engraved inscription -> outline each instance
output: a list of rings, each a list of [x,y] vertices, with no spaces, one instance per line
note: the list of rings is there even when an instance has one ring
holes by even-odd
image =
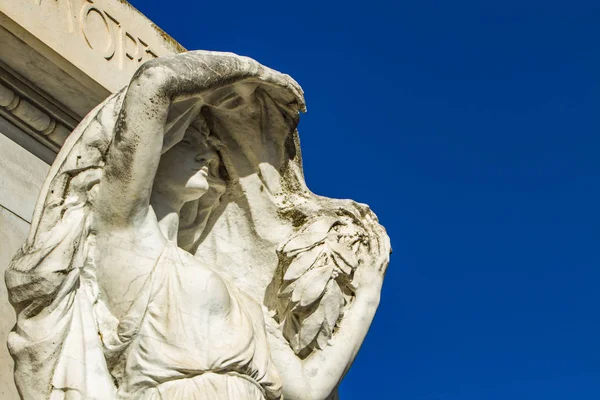
[[[140,53],[139,48],[139,44],[135,37],[130,34],[127,32],[125,32],[124,48],[124,52],[125,54],[129,59],[133,60],[138,57],[138,53]],[[138,60],[139,61],[141,60],[141,56]]]
[[[89,48],[103,56],[106,60],[117,63],[117,69],[123,69],[126,63],[134,63],[138,64],[158,56],[142,38],[127,30],[115,16],[110,11],[102,9],[94,0],[84,0],[80,6],[81,0],[54,0],[49,3],[42,0],[33,0],[35,4],[42,6],[49,4],[57,6],[66,16],[68,31],[75,34],[80,34],[84,42]],[[79,26],[76,31],[73,26]]]
[[[105,13],[91,4],[85,4],[81,11],[80,24],[80,28],[84,38],[89,47],[99,52],[108,60],[112,58],[115,52],[115,46],[114,33],[112,28]]]

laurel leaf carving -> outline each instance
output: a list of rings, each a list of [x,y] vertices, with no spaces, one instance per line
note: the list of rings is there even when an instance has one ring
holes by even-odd
[[[327,232],[304,232],[299,234],[286,243],[282,250],[286,255],[291,256],[295,255],[299,252],[307,249],[324,240],[327,235]]]
[[[300,348],[299,350],[306,347],[315,340],[321,329],[324,318],[324,309],[321,307],[317,307],[312,314],[311,314],[302,322],[300,330],[300,337],[299,342]]]
[[[329,233],[332,226],[336,221],[336,218],[328,217],[324,217],[313,222],[306,226],[302,231],[308,232],[321,233],[325,234]]]
[[[347,244],[331,240],[328,240],[327,243],[333,254],[332,254],[340,268],[344,268],[344,272],[348,271],[348,268],[353,271],[358,265],[358,259],[356,253]]]
[[[311,249],[305,252],[299,253],[292,261],[288,267],[285,274],[283,279],[287,281],[298,279],[298,278],[312,267],[319,256],[322,254],[323,250],[321,246],[316,246]]]
[[[325,265],[311,269],[309,272],[301,277],[292,295],[292,301],[299,302],[302,307],[309,305],[317,300],[322,295],[327,284],[332,275],[334,266],[333,265],[325,264]]]
[[[283,265],[282,285],[278,293],[281,302],[279,313],[283,334],[296,354],[303,358],[315,350],[325,348],[332,336],[335,328],[342,316],[346,301],[345,295],[340,286],[345,286],[345,293],[353,293],[352,281],[354,272],[359,266],[364,249],[366,235],[357,222],[346,217],[323,217],[308,224],[281,246],[279,252],[280,261]]]
[[[334,280],[330,280],[328,284],[320,304],[320,308],[324,308],[324,314],[325,320],[330,328],[333,329],[341,313],[341,310],[344,304],[344,301],[342,293],[339,287]]]
[[[300,301],[300,306],[304,307],[309,305],[313,303],[319,299],[324,292],[326,286],[332,276],[334,265],[329,264],[314,270],[316,271],[313,278],[307,284],[302,294]]]

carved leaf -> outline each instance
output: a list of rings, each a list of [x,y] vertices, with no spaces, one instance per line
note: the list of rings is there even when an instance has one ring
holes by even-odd
[[[299,348],[297,352],[301,351],[303,349],[313,342],[321,330],[324,319],[324,311],[323,307],[316,307],[318,308],[303,321],[300,329]]]
[[[283,297],[291,295],[294,289],[296,288],[298,282],[297,280],[291,282],[286,286],[282,289],[280,289],[279,294],[280,297]]]
[[[280,248],[284,256],[280,259],[285,267],[282,286],[279,293],[282,302],[280,310],[284,322],[283,333],[295,353],[306,355],[315,350],[326,348],[338,321],[343,314],[348,288],[352,293],[355,289],[352,283],[353,271],[358,268],[365,251],[365,236],[353,220],[341,218],[323,217],[307,226]]]
[[[325,292],[321,301],[319,307],[324,309],[324,314],[325,320],[330,328],[333,329],[340,315],[341,311],[344,301],[343,295],[338,285],[335,280],[331,280],[327,285]]]
[[[288,340],[293,350],[297,353],[302,349],[299,344],[300,336],[300,324],[296,315],[292,314],[289,314],[286,319],[283,326],[283,333],[284,337]]]
[[[303,292],[305,287],[312,277],[317,269],[320,268],[317,266],[300,277],[299,279],[292,283],[294,286],[293,291],[291,295],[291,301],[296,303],[300,301]]]
[[[315,246],[315,247],[305,252],[298,254],[290,264],[286,271],[283,279],[287,281],[298,279],[298,278],[312,267],[317,259],[321,254],[323,250],[323,246]]]
[[[332,336],[333,329],[340,316],[344,300],[341,290],[334,280],[330,280],[327,285],[323,296],[314,311],[304,319],[300,320],[297,315],[291,314],[286,321],[284,328],[284,335],[288,340],[294,352],[298,354],[306,348],[311,346],[321,349],[325,347]]]
[[[286,255],[291,256],[295,255],[299,251],[307,249],[324,240],[328,232],[302,232],[293,238],[285,244],[282,250]]]
[[[353,270],[358,266],[358,258],[354,250],[344,243],[340,243],[334,240],[328,240],[327,244],[331,249],[336,261],[340,267],[346,272],[347,269],[343,268],[341,264],[345,264]]]
[[[292,301],[300,303],[300,306],[306,306],[311,304],[317,300],[322,295],[327,283],[331,277],[335,266],[331,263],[328,263],[323,266],[315,267],[309,271],[299,279],[296,287],[292,295]]]
[[[324,349],[332,335],[332,331],[326,323],[323,323],[321,329],[318,334],[315,341],[315,346],[319,349]]]
[[[337,267],[345,274],[349,276],[352,272],[352,267],[347,264],[338,254],[332,251],[331,254],[333,260]]]
[[[325,217],[317,220],[306,227],[303,231],[308,232],[321,233],[325,233],[325,234],[329,232],[332,226],[336,221],[336,219],[331,217]]]

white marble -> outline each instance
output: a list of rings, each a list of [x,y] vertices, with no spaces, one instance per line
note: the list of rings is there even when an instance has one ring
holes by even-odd
[[[51,62],[60,66],[71,76],[86,75],[91,78],[90,85],[99,85],[112,92],[126,84],[139,65],[147,60],[186,50],[126,1],[110,0],[28,0],[3,0],[0,4],[0,24],[6,27],[35,50],[46,55]]]
[[[8,266],[11,258],[26,239],[29,228],[29,223],[0,205],[0,271],[3,275]],[[0,398],[9,400],[18,399],[18,394],[14,384],[13,371],[13,361],[6,346],[2,345],[0,348],[0,363],[2,367],[0,369]],[[0,288],[0,321],[0,340],[3,344],[7,342],[8,334],[15,324],[15,315],[10,304],[9,304],[7,291],[5,285],[1,283]]]
[[[12,257],[26,239],[36,200],[50,166],[22,148],[4,135],[0,134],[0,272],[4,273],[7,268]],[[18,399],[13,377],[13,361],[6,346],[0,346],[0,399]],[[6,343],[9,331],[13,328],[15,321],[15,314],[8,300],[8,296],[5,284],[0,284],[0,342]],[[6,133],[8,126],[0,122],[0,133]]]
[[[17,313],[17,324],[7,342],[15,363],[15,382],[23,399],[281,399],[316,400],[336,397],[337,386],[357,354],[377,308],[390,252],[389,238],[367,205],[313,195],[303,180],[297,125],[305,106],[302,89],[291,77],[270,69],[249,58],[227,53],[198,51],[147,61],[136,73],[127,87],[108,98],[84,119],[66,141],[49,172],[33,216],[30,234],[5,275],[10,299]]]
[[[0,133],[0,205],[9,210],[24,220],[30,222],[33,214],[35,203],[43,184],[44,178],[51,167]]]

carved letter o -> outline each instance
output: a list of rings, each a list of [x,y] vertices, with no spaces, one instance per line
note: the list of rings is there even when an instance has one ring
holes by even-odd
[[[89,47],[99,52],[108,60],[112,58],[115,52],[115,42],[113,29],[109,23],[107,18],[103,11],[90,4],[87,4],[82,8],[80,20],[80,27],[83,35]],[[106,39],[107,37],[106,45],[103,49],[94,47],[87,31],[88,27],[88,15],[93,12],[97,13],[101,17],[106,29]]]

